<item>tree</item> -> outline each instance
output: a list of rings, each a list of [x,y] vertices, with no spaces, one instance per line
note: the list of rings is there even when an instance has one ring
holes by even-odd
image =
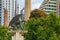
[[[53,13],[50,13],[46,18],[42,17],[43,18],[35,18],[37,19],[33,18],[32,18],[25,23],[24,28],[26,30],[28,30],[28,32],[24,34],[25,40],[60,40],[60,17]]]
[[[8,32],[8,29],[7,29],[3,26],[0,25],[0,40],[11,40],[11,36],[12,36],[10,32]]]
[[[30,17],[31,18],[35,18],[46,17],[48,15],[42,10],[40,10],[36,9],[32,11]]]

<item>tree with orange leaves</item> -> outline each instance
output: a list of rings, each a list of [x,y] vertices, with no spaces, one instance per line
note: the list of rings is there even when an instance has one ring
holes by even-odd
[[[42,10],[36,9],[32,11],[30,17],[31,18],[35,18],[46,17],[48,15]]]

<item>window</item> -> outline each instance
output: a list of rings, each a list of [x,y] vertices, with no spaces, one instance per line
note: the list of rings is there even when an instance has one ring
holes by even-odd
[[[57,9],[49,8],[44,8],[47,10],[55,10]]]
[[[54,5],[47,5],[50,7],[57,7]]]
[[[2,5],[1,3],[0,6]]]
[[[57,4],[54,2],[49,2],[49,4]]]

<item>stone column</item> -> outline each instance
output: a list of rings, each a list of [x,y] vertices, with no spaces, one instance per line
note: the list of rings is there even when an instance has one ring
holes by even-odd
[[[26,21],[29,20],[31,9],[31,0],[25,0],[25,19]]]
[[[8,10],[6,9],[4,9],[4,25],[6,29],[8,26]]]

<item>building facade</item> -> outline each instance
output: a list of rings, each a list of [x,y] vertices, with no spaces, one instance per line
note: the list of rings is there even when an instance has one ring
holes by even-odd
[[[0,25],[4,25],[4,9],[7,9],[8,11],[8,25],[11,20],[15,15],[15,0],[0,0]]]
[[[19,4],[17,0],[15,0],[15,15],[18,15],[19,13]]]
[[[57,0],[44,0],[41,6],[40,5],[40,9],[44,10],[46,13],[52,12],[60,14],[58,13],[59,11],[58,12],[59,9],[59,1]]]

